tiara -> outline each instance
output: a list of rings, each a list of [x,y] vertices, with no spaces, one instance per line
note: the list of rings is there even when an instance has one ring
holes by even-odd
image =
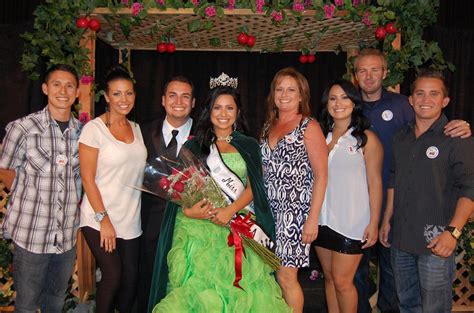
[[[210,82],[209,84],[211,89],[218,87],[218,86],[229,87],[236,89],[238,85],[238,78],[232,78],[227,75],[228,74],[222,73],[219,77],[215,78],[210,77]]]

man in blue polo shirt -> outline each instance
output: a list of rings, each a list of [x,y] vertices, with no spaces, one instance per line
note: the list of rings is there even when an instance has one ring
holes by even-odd
[[[354,62],[354,71],[364,102],[364,113],[371,122],[371,128],[378,136],[384,146],[383,183],[384,198],[382,210],[385,206],[387,185],[391,166],[392,140],[396,133],[414,120],[414,113],[406,96],[391,92],[383,88],[383,81],[387,75],[387,62],[382,52],[376,49],[369,48],[361,51]],[[398,302],[390,260],[390,249],[384,247],[378,243],[371,249],[377,256],[380,270],[379,291],[377,305],[382,312],[398,312]],[[355,277],[355,284],[357,288],[359,297],[358,312],[363,313],[371,312],[369,301],[369,251],[365,251]],[[465,138],[471,135],[470,126],[466,121],[454,120],[444,126],[444,133],[448,136]],[[380,216],[384,216],[383,210]]]

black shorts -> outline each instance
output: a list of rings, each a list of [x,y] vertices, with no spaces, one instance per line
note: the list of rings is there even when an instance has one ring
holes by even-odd
[[[363,241],[351,239],[340,234],[327,226],[319,226],[318,234],[317,238],[314,243],[317,246],[324,248],[341,253],[348,254],[362,254],[363,252],[362,247],[364,243]]]

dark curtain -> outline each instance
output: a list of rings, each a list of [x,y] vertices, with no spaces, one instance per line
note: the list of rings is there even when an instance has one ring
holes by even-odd
[[[154,51],[132,51],[131,56],[132,69],[136,79],[137,96],[135,118],[140,123],[162,116],[164,112],[161,102],[165,82],[173,75],[182,74],[191,78],[195,85],[197,104],[193,114],[195,118],[199,117],[199,108],[206,97],[209,90],[209,77],[217,77],[223,72],[232,77],[237,77],[244,112],[251,135],[257,135],[265,119],[265,101],[272,78],[278,70],[287,66],[293,66],[303,73],[310,83],[313,114],[318,114],[321,108],[318,100],[325,86],[329,81],[337,78],[345,73],[345,54],[321,53],[317,55],[317,61],[313,64],[299,65],[297,53],[272,54],[221,52],[178,52],[172,55],[160,54]],[[103,60],[96,59],[97,64]]]
[[[272,77],[280,69],[286,66],[294,66],[306,76],[310,84],[313,114],[317,117],[321,109],[319,101],[322,91],[328,82],[344,73],[345,54],[319,53],[315,64],[299,65],[296,53],[266,54],[224,52],[220,53],[202,52],[178,52],[172,55],[160,54],[154,51],[132,51],[131,62],[137,83],[136,87],[138,95],[136,108],[130,117],[139,122],[144,122],[163,115],[161,100],[163,86],[166,80],[179,73],[189,76],[195,83],[198,102],[203,100],[208,90],[209,77],[218,75],[223,71],[232,76],[239,78],[239,87],[251,135],[257,135],[264,119],[264,103]],[[41,82],[31,82],[20,68],[19,62],[22,49],[22,41],[19,35],[31,28],[33,19],[32,12],[41,0],[1,0],[0,5],[0,38],[2,46],[0,50],[0,83],[3,88],[0,99],[0,140],[4,135],[4,129],[7,123],[17,118],[38,110],[44,106],[45,98],[41,92]],[[470,0],[455,1],[441,0],[440,12],[437,24],[427,31],[427,38],[438,41],[446,59],[454,63],[457,69],[449,78],[451,103],[445,111],[450,118],[461,118],[470,122],[474,121],[473,97],[474,89],[473,73],[474,25],[471,15],[473,4]],[[99,83],[104,76],[106,68],[117,62],[118,52],[102,42],[97,42],[96,73]],[[406,81],[402,86],[402,92],[407,93],[412,76],[408,75]],[[96,105],[96,114],[103,112],[103,102]],[[196,116],[199,110],[195,110]]]

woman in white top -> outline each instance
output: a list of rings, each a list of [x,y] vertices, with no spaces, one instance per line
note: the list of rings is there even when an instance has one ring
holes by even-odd
[[[320,212],[318,236],[316,240],[316,251],[325,275],[325,292],[329,312],[357,312],[357,291],[353,283],[355,273],[362,256],[362,250],[375,244],[377,239],[379,214],[382,200],[382,181],[381,176],[383,157],[383,147],[375,134],[369,130],[370,123],[362,113],[363,102],[358,91],[351,82],[344,80],[337,80],[329,85],[323,93],[322,102],[325,106],[322,117],[321,124],[329,148],[328,167],[328,181],[325,198]]]
[[[80,227],[102,273],[102,278],[97,288],[96,301],[96,312],[113,313],[115,309],[120,312],[130,312],[134,299],[138,275],[139,237],[142,233],[140,215],[141,193],[129,186],[141,186],[147,154],[139,126],[127,119],[127,114],[134,108],[135,94],[133,82],[127,69],[122,66],[114,66],[105,78],[106,86],[105,98],[109,107],[105,113],[86,124],[83,129],[79,141],[79,155],[83,185],[85,193],[81,206],[81,216]]]

